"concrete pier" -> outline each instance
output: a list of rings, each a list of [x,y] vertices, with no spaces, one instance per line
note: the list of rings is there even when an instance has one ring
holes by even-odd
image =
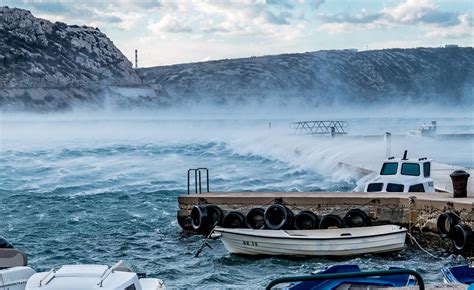
[[[474,192],[469,192],[467,198],[453,198],[452,194],[444,192],[424,193],[400,193],[330,192],[211,192],[199,194],[183,195],[178,197],[179,206],[178,215],[178,221],[185,230],[191,230],[189,215],[193,205],[204,204],[214,204],[220,206],[224,211],[237,210],[245,213],[253,207],[264,207],[277,202],[282,203],[295,212],[303,210],[311,210],[319,215],[330,214],[337,214],[343,216],[349,209],[360,208],[369,214],[375,224],[395,223],[413,228],[425,234],[433,233],[437,237],[436,221],[441,213],[448,210],[455,212],[468,224],[474,227]],[[443,246],[442,241],[430,240],[431,244]]]

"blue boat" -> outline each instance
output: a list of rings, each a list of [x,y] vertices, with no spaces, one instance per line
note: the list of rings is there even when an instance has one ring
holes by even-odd
[[[336,289],[343,285],[373,286],[386,287],[399,287],[414,286],[418,284],[409,274],[398,274],[396,275],[377,276],[365,277],[357,277],[325,280],[305,281],[292,284],[287,289],[298,290],[307,290],[311,289],[328,290]],[[358,265],[336,265],[330,267],[323,271],[316,274],[319,274],[358,273],[362,272]],[[402,269],[397,267],[390,267],[389,270]]]
[[[461,266],[447,267],[442,269],[442,273],[446,282],[449,283],[455,283],[471,285],[468,289],[473,290],[474,290],[474,267],[471,267],[467,265],[465,265]]]

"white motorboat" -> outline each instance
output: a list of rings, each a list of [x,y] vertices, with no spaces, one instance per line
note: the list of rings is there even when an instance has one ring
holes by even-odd
[[[433,121],[429,124],[424,123],[414,130],[410,130],[408,133],[409,136],[424,137],[436,137],[436,130],[437,126],[436,121]]]
[[[34,274],[36,273],[34,270],[27,266],[27,256],[22,252],[18,250],[13,248],[10,243],[4,239],[0,237],[0,290],[24,290],[28,279]]]
[[[220,238],[229,252],[233,254],[255,255],[296,256],[342,256],[357,255],[369,253],[380,253],[397,251],[403,249],[405,243],[406,229],[396,225],[382,225],[369,227],[347,228],[328,229],[320,230],[273,230],[239,229],[215,227],[211,237],[216,238]]]
[[[92,289],[115,290],[151,290],[166,289],[162,280],[154,278],[139,278],[137,274],[133,272],[121,261],[120,261],[111,267],[104,265],[67,265],[63,266],[57,270],[53,269],[51,271],[34,274],[28,281],[25,289],[30,290],[45,290],[49,289],[74,290],[88,290]]]
[[[391,157],[383,161],[379,174],[374,178],[368,181],[365,186],[365,192],[435,192],[433,179],[431,176],[431,164],[432,160],[427,158],[409,159],[407,157],[407,151],[405,151],[403,158],[398,159]]]

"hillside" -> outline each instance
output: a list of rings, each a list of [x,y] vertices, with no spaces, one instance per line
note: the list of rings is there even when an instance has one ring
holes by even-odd
[[[98,29],[84,26],[70,26],[60,22],[52,23],[46,20],[35,17],[27,10],[4,7],[0,7],[0,106],[15,109],[52,110],[69,108],[76,103],[94,103],[99,106],[103,101],[100,97],[109,86],[120,85],[142,85],[141,80],[133,69],[132,65],[107,36]]]
[[[280,105],[295,104],[314,106],[321,104],[338,104],[393,103],[398,104],[403,100],[447,104],[472,104],[474,79],[474,48],[441,48],[391,49],[358,52],[349,50],[336,50],[223,60],[136,69],[104,33],[97,28],[56,23],[34,17],[28,10],[0,7],[0,110],[21,111],[46,111],[69,110],[77,107],[130,109],[135,108],[158,108],[200,103],[230,106],[276,103]]]
[[[302,101],[313,104],[349,101],[364,102],[391,102],[395,100],[410,100],[440,102],[448,102],[462,100],[473,100],[472,88],[474,83],[474,48],[418,48],[416,49],[392,49],[357,52],[346,50],[323,51],[313,52],[205,62],[139,69],[138,73],[146,84],[158,83],[174,99],[185,99],[212,100],[218,103],[240,102],[252,99],[260,99],[269,97],[278,98],[280,102]]]

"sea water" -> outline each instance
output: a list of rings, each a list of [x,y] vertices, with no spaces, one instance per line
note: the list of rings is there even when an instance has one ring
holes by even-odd
[[[210,185],[212,191],[350,191],[357,187],[358,178],[351,173],[338,170],[334,165],[339,158],[357,154],[367,158],[382,158],[386,148],[380,142],[338,141],[289,135],[287,120],[166,120],[154,118],[80,118],[36,116],[5,118],[1,121],[0,142],[0,234],[10,240],[15,246],[28,254],[30,266],[41,272],[65,264],[85,263],[110,264],[123,259],[136,270],[164,280],[168,286],[201,288],[216,287],[235,287],[260,288],[279,276],[307,274],[333,264],[358,264],[364,269],[385,269],[389,266],[402,266],[419,271],[427,281],[442,282],[440,269],[446,265],[466,262],[462,257],[451,255],[443,251],[433,252],[439,259],[432,258],[410,244],[401,252],[381,256],[367,255],[361,257],[332,259],[253,258],[229,255],[220,241],[210,241],[213,250],[206,248],[199,258],[193,256],[202,244],[202,237],[184,235],[176,220],[177,196],[186,193],[186,173],[189,168],[206,167],[210,169]],[[472,167],[473,159],[472,141],[414,141],[409,144],[394,145],[394,151],[408,147],[417,154],[422,154],[449,163]],[[388,130],[400,134],[426,120],[378,120],[354,119],[349,130],[354,134],[381,134]],[[473,132],[472,119],[437,120],[441,130],[448,132]]]

